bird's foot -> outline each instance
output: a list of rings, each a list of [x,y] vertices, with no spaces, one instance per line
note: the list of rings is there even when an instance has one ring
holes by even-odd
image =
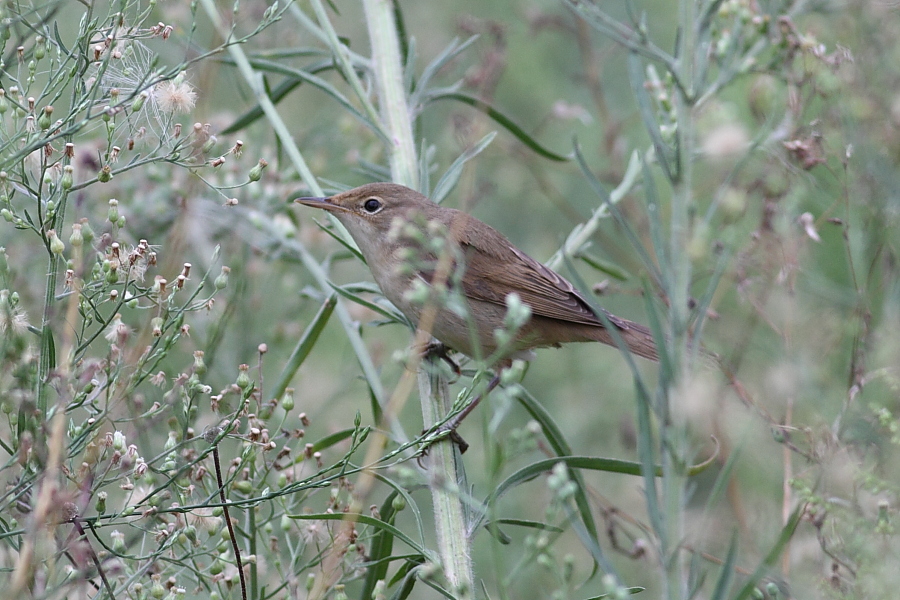
[[[423,431],[423,435],[428,434],[424,443],[424,448],[419,452],[422,456],[427,455],[428,448],[435,443],[447,437],[458,447],[461,454],[465,453],[469,446],[457,431],[458,428],[462,422],[475,408],[481,401],[486,396],[500,383],[500,375],[498,374],[491,379],[483,393],[477,396],[457,414],[442,424],[430,430]]]
[[[425,347],[423,351],[423,356],[426,358],[437,358],[444,361],[451,369],[456,376],[456,377],[460,377],[462,373],[460,366],[456,363],[450,355],[450,349],[442,343],[436,340],[431,340]]]
[[[429,430],[423,430],[422,435],[423,444],[418,453],[418,457],[421,458],[428,455],[432,446],[436,443],[447,438],[459,449],[460,454],[464,454],[468,449],[469,445],[459,433],[454,429],[450,429],[446,423]]]

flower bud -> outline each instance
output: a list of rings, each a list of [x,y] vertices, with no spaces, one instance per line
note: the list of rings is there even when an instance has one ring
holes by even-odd
[[[143,90],[133,102],[131,107],[133,112],[140,111],[149,96],[149,92]]]
[[[113,551],[119,554],[125,553],[127,549],[124,539],[125,535],[117,530],[112,532],[111,533],[112,543],[112,547]]]
[[[54,255],[61,255],[65,249],[65,245],[62,240],[58,237],[55,230],[50,230],[48,233],[49,243],[49,247],[51,251]]]
[[[214,284],[216,290],[221,290],[227,287],[229,278],[230,268],[226,266],[223,266],[220,275],[215,279]]]
[[[110,199],[108,203],[108,220],[112,223],[117,222],[119,218],[118,205],[118,201],[115,199]]]
[[[246,390],[246,388],[250,386],[251,382],[248,374],[249,366],[245,364],[241,364],[243,365],[239,365],[239,374],[236,381],[236,385],[242,390]]]
[[[253,489],[252,483],[247,480],[240,480],[234,482],[232,486],[235,490],[243,494],[250,494]]]
[[[248,177],[251,182],[255,182],[260,180],[262,175],[263,170],[268,166],[268,162],[264,159],[260,159],[257,165],[252,168],[249,173]]]
[[[505,299],[507,307],[507,311],[504,320],[504,324],[508,329],[517,330],[523,326],[531,317],[531,307],[523,303],[520,296],[516,292],[512,292],[507,295]]]
[[[81,225],[81,232],[85,243],[90,244],[94,238],[95,235],[87,219],[83,219],[80,221]]]
[[[38,120],[38,124],[41,129],[45,130],[49,129],[52,123],[51,117],[53,110],[53,106],[46,106],[43,110],[41,115]]]
[[[72,226],[72,233],[69,239],[70,245],[74,247],[80,247],[83,245],[84,239],[82,232],[82,226],[78,223],[74,223]]]
[[[204,361],[204,351],[195,351],[193,355],[194,357],[193,367],[193,371],[196,375],[200,376],[204,375],[207,371],[207,367]]]
[[[183,533],[191,543],[195,546],[198,544],[198,539],[197,532],[195,527],[191,525],[184,528]]]
[[[63,169],[63,174],[60,180],[60,185],[62,189],[67,190],[71,189],[73,185],[74,181],[73,174],[74,168],[70,165],[66,165]]]
[[[286,413],[293,409],[295,405],[294,398],[294,388],[289,387],[285,389],[285,392],[281,400],[281,404]]]
[[[224,569],[224,563],[220,558],[216,558],[210,566],[208,571],[213,575],[217,575],[221,573]]]
[[[176,447],[178,443],[177,438],[177,433],[173,431],[169,431],[168,434],[167,440],[164,445],[164,451],[168,452],[172,450]]]

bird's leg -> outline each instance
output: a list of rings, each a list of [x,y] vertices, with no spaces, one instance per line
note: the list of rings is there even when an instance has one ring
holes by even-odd
[[[448,347],[438,340],[432,339],[425,347],[423,351],[423,357],[436,357],[444,361],[452,370],[457,377],[460,377],[462,373],[460,366],[450,357]]]
[[[477,396],[455,416],[446,422],[437,429],[437,433],[441,433],[448,432],[450,438],[459,448],[461,454],[466,452],[469,446],[467,442],[458,434],[456,430],[465,418],[473,411],[483,398],[499,385],[500,381],[500,371],[492,377],[492,378],[483,392]]]

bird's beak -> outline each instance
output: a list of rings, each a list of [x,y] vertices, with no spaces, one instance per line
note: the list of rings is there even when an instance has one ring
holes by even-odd
[[[328,197],[302,197],[294,200],[295,203],[299,203],[308,206],[333,212],[336,211],[345,211],[345,208],[332,202],[332,198]]]

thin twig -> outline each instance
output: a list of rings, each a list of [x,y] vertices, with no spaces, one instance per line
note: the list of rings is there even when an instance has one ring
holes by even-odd
[[[213,444],[213,455],[217,481],[221,501],[226,524],[228,529],[240,580],[242,592],[242,600],[247,600],[247,587],[239,548],[231,519],[229,514],[228,505],[224,490],[224,485],[221,471],[218,444]]]

